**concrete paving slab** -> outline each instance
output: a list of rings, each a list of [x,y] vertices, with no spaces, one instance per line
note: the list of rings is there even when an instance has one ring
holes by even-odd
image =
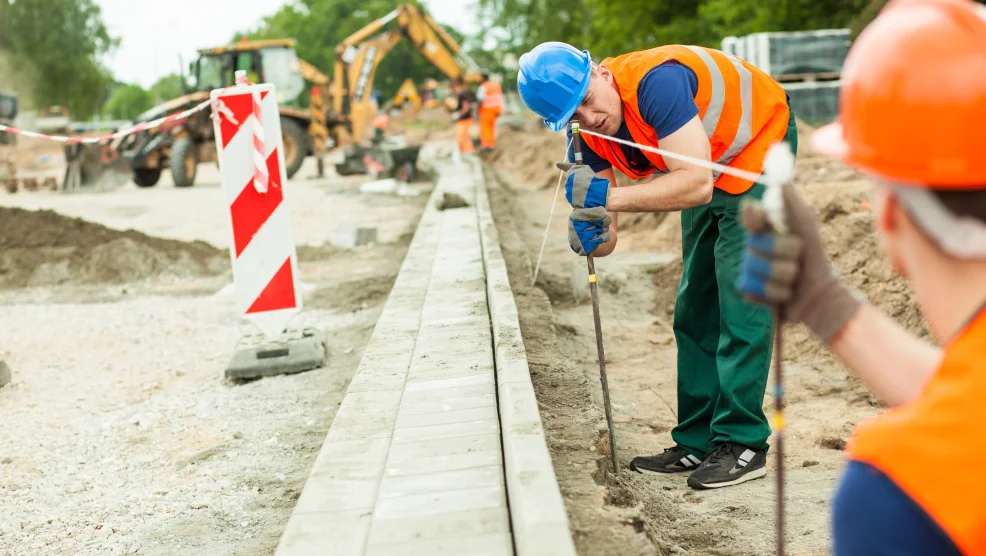
[[[454,389],[460,387],[480,386],[493,383],[493,378],[492,374],[483,374],[436,380],[413,382],[406,383],[405,392],[410,394],[432,390],[441,390]]]
[[[450,471],[432,472],[420,474],[393,476],[386,477],[381,484],[379,495],[381,499],[422,494],[437,493],[452,490],[465,490],[475,488],[493,488],[501,486],[504,480],[502,466],[495,465]]]
[[[509,533],[509,520],[506,507],[492,507],[442,514],[422,516],[410,516],[391,519],[381,519],[375,516],[371,524],[369,543],[371,547],[377,544],[388,543],[415,543],[423,541],[433,541],[453,536],[470,535],[484,535],[494,533]]]
[[[333,512],[301,514],[294,512],[280,540],[276,553],[280,555],[301,556],[363,556],[366,547],[372,513],[364,511],[343,511]]]
[[[445,424],[459,423],[483,420],[494,420],[498,419],[497,407],[490,405],[484,407],[455,410],[440,411],[428,413],[410,414],[399,413],[396,425],[397,429],[402,429]]]
[[[374,514],[374,520],[388,520],[401,518],[435,516],[488,508],[505,508],[504,490],[501,483],[492,486],[454,490],[446,490],[438,484],[442,491],[383,498],[377,503]]]
[[[472,421],[408,428],[394,430],[392,445],[429,440],[452,438],[492,433],[499,434],[499,424],[496,419],[484,419]]]
[[[313,475],[309,477],[293,512],[300,513],[332,512],[346,510],[361,510],[372,513],[377,497],[380,478],[364,479],[342,479],[329,475]]]
[[[409,556],[436,555],[475,556],[502,556],[513,554],[510,535],[504,532],[479,535],[460,536],[440,539],[432,541],[418,541],[413,544],[397,543],[374,544],[367,549],[366,556]]]
[[[430,413],[454,410],[469,409],[480,407],[495,407],[495,402],[490,395],[479,395],[477,396],[471,396],[452,398],[445,398],[437,403],[433,402],[419,403],[402,403],[399,415],[404,415]]]

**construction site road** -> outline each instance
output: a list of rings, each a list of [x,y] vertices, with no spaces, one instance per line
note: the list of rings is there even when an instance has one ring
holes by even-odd
[[[320,327],[328,333],[328,365],[314,371],[238,384],[224,380],[223,371],[242,333],[253,331],[239,323],[231,287],[226,208],[214,166],[201,165],[202,182],[192,189],[177,189],[164,182],[149,191],[130,185],[109,193],[62,195],[46,192],[0,193],[0,356],[12,368],[13,382],[0,389],[0,554],[70,556],[97,554],[184,555],[272,554],[390,291],[432,184],[411,183],[412,196],[360,193],[359,186],[367,177],[313,179],[314,165],[303,168],[287,186],[305,300],[305,310],[291,325]],[[353,227],[376,227],[377,242],[352,249]]]

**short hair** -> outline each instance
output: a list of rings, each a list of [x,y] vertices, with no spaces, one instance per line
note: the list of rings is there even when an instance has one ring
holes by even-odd
[[[483,81],[488,81],[490,80],[490,76],[489,73],[485,72],[481,74],[481,79],[482,77]]]

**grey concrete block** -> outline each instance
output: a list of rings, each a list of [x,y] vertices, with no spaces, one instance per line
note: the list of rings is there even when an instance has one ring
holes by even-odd
[[[0,360],[0,388],[11,382],[12,376],[9,366],[2,360]]]
[[[454,389],[460,387],[467,387],[493,384],[493,378],[491,374],[484,373],[482,374],[436,380],[409,382],[404,389],[406,393],[415,393],[433,390],[439,390]]]
[[[371,544],[367,549],[366,556],[411,556],[434,555],[477,556],[507,556],[513,554],[510,535],[507,531],[477,535],[449,537],[427,541],[417,541],[412,544],[400,543]]]
[[[478,509],[507,507],[501,483],[490,486],[457,490],[444,490],[383,498],[377,503],[373,520],[386,520],[413,517],[420,517],[455,513]]]
[[[465,535],[485,535],[510,531],[506,507],[491,507],[443,514],[419,516],[411,516],[389,519],[374,518],[371,528],[369,541],[371,546],[380,543],[414,543],[440,540],[449,537]]]
[[[390,443],[390,438],[379,438],[377,439],[362,439],[325,443],[322,448],[312,468],[311,475],[318,475],[347,480],[372,479],[379,479],[383,474]]]
[[[305,514],[295,512],[290,519],[278,545],[276,556],[362,556],[365,550],[371,521],[371,513],[360,510]]]
[[[500,425],[496,419],[483,419],[479,420],[399,429],[394,431],[393,440],[394,445],[403,443],[418,442],[429,440],[486,434],[498,434]]]
[[[386,477],[381,484],[379,495],[380,499],[434,493],[455,490],[464,490],[476,488],[502,488],[504,480],[502,465],[489,466],[449,471],[438,471],[420,474]]]
[[[379,485],[379,479],[341,479],[326,475],[311,475],[306,483],[294,511],[300,513],[334,512],[345,510],[355,510],[372,511],[376,501]]]
[[[496,406],[490,405],[484,407],[455,410],[439,411],[427,413],[411,414],[406,414],[399,412],[395,428],[400,429],[474,421],[499,419]]]
[[[245,380],[277,375],[298,373],[323,367],[327,357],[327,346],[324,331],[312,328],[306,328],[300,331],[286,333],[283,341],[273,342],[260,342],[247,338],[242,341],[243,346],[235,352],[225,371],[225,377],[234,380]]]
[[[391,447],[385,472],[386,477],[465,469],[479,467],[501,465],[500,436],[496,432],[462,437],[438,439],[405,444],[396,444]]]
[[[448,398],[444,398],[438,402],[433,401],[414,403],[409,403],[405,400],[401,405],[399,415],[407,415],[457,410],[470,409],[480,407],[495,407],[495,400],[489,395],[484,394],[482,395]]]

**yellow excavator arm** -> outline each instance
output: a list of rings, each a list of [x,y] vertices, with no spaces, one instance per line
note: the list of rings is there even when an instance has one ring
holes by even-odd
[[[352,135],[345,134],[343,128],[337,131],[337,140],[339,144],[360,140],[368,124],[376,114],[369,100],[376,69],[386,54],[404,37],[437,68],[450,79],[465,79],[478,82],[479,67],[461,51],[461,46],[428,15],[422,12],[414,5],[406,3],[347,37],[336,47],[336,61],[331,86],[332,108],[339,117],[348,121]],[[396,20],[398,29],[376,35],[390,23]],[[456,59],[456,55],[461,57],[470,71],[466,72]]]

